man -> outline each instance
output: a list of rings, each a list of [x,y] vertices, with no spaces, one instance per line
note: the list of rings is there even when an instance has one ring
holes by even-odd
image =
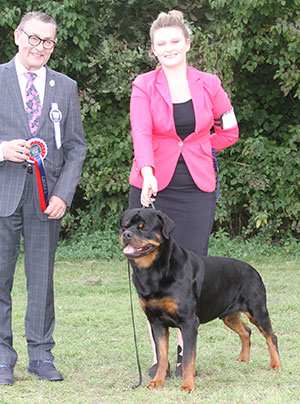
[[[55,344],[53,339],[54,321],[53,270],[61,220],[70,205],[80,178],[86,150],[80,112],[76,82],[66,76],[52,70],[46,66],[56,44],[56,23],[52,17],[42,12],[30,12],[24,15],[14,34],[15,42],[19,50],[13,60],[0,66],[0,237],[0,384],[12,384],[14,380],[13,370],[17,359],[17,354],[13,347],[13,340],[11,326],[11,293],[16,262],[19,252],[21,234],[24,239],[25,272],[27,279],[27,308],[25,320],[25,327],[29,361],[28,371],[50,381],[58,381],[64,378],[55,368],[51,351]]]

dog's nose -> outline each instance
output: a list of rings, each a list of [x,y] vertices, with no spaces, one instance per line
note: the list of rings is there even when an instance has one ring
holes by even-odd
[[[134,235],[132,231],[126,230],[123,234],[123,239],[126,241],[130,241],[132,239],[133,235]]]

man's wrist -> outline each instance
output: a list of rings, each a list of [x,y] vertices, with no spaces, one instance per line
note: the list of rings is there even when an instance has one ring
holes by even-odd
[[[6,141],[4,141],[0,143],[0,162],[1,162],[5,160],[3,153],[3,149],[4,145],[8,142]]]

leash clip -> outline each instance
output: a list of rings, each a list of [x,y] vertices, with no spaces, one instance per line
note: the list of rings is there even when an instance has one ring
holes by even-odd
[[[156,210],[155,209],[154,202],[155,202],[155,198],[150,198],[150,202],[152,209]]]
[[[151,197],[150,200],[150,204],[152,209],[156,210],[155,209],[155,205],[154,207],[155,199],[156,198]],[[142,209],[144,209],[147,207],[144,206],[142,206]],[[150,207],[150,205],[149,207],[146,208],[151,208]]]

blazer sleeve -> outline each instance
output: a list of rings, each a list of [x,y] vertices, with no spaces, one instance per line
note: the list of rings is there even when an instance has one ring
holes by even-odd
[[[143,77],[139,76],[134,81],[132,87],[132,92],[130,102],[131,135],[133,140],[134,156],[137,170],[141,170],[142,166],[151,166],[155,170],[153,147],[152,141],[153,137],[153,128],[151,108],[150,98]]]
[[[63,151],[63,158],[64,162],[52,194],[60,197],[70,206],[81,176],[82,168],[86,154],[86,149],[84,133],[80,112],[80,108],[78,96],[77,84],[74,81],[69,94],[69,105],[65,128],[63,135],[63,143],[62,147]]]
[[[220,120],[221,116],[225,113],[233,109],[232,105],[227,94],[223,88],[222,89],[221,80],[215,75],[213,75],[213,88],[212,105],[213,117],[215,121]],[[221,126],[214,124],[214,131],[216,132],[211,135],[211,143],[212,147],[214,147],[217,152],[228,147],[237,142],[239,135],[239,129],[237,124],[227,129],[222,129]]]

